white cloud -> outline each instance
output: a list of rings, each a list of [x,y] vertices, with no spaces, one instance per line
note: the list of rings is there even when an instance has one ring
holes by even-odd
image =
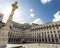
[[[33,12],[33,9],[30,9],[30,12]]]
[[[8,18],[11,11],[11,7],[10,3],[8,4],[2,4],[2,6],[0,10],[4,16],[3,17],[3,22],[6,22]]]
[[[34,15],[35,17],[35,12],[34,14],[33,9],[28,8],[27,10],[24,8],[23,7],[21,4],[18,4],[18,8],[19,7],[14,13],[13,17],[13,21],[17,22],[22,24],[28,22],[26,23],[30,23],[35,19]],[[0,12],[5,15],[3,17],[3,21],[5,24],[10,14],[12,9],[11,4],[15,2],[15,0],[14,1],[10,0],[12,1],[9,0],[7,1],[2,2],[4,1],[0,2],[2,3],[0,8]],[[5,4],[5,2],[6,2],[6,3]],[[30,10],[29,11],[29,9],[30,9]],[[30,14],[29,15],[29,13],[30,13]]]
[[[51,2],[51,0],[41,0],[41,3],[44,4]]]
[[[35,15],[32,8],[31,10],[30,8],[30,17],[34,17]]]
[[[41,24],[43,24],[43,21],[39,18],[35,19],[32,23]]]
[[[31,12],[30,17],[34,17],[34,15],[36,14],[32,13]]]
[[[57,11],[54,15],[54,17],[53,22],[60,21],[60,11]]]
[[[3,17],[3,21],[5,24],[10,14],[12,9],[11,4],[14,2],[10,1],[12,2],[9,2],[1,4],[0,11],[4,16]],[[22,10],[20,10],[20,5],[18,3],[19,8],[15,11],[13,17],[13,21],[20,23],[24,23],[24,16],[25,16]]]

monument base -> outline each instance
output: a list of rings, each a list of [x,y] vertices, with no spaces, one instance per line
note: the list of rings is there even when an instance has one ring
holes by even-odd
[[[6,48],[8,42],[7,39],[9,38],[6,38],[0,37],[0,48]]]
[[[6,44],[5,46],[0,46],[0,48],[6,48]]]

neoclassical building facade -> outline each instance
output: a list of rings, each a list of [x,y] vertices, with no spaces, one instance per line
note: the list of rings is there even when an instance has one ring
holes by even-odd
[[[12,32],[10,32],[11,34],[10,37],[12,37],[10,44],[12,42],[13,43],[12,40],[17,43],[20,43],[23,42],[23,39],[25,43],[60,43],[60,21],[57,22],[47,23],[48,24],[38,25],[38,24],[32,24],[33,25],[25,24],[25,25],[24,24],[22,25],[22,24],[20,24],[21,25],[16,27],[17,24],[15,26],[15,30],[13,30]],[[18,36],[18,40],[16,39],[16,36]],[[15,36],[15,40],[14,40],[14,36]],[[11,36],[13,34],[14,36]],[[17,27],[19,27],[18,29]],[[14,29],[14,28],[13,28]],[[20,40],[19,40],[20,39]],[[19,41],[19,42],[18,42]]]
[[[22,43],[26,42],[25,38],[26,34],[26,29],[27,31],[30,27],[30,25],[28,24],[21,24],[14,22],[12,22],[12,24],[10,28],[11,28],[11,32],[10,30],[8,37],[9,35],[9,38],[8,43],[13,44],[13,43],[16,44]]]
[[[20,24],[12,21],[12,23],[10,28],[11,29],[8,36],[9,36],[8,42],[9,44],[20,44],[20,43],[60,43],[60,21],[57,21],[57,22],[50,22],[50,23],[42,24],[42,25],[34,24],[33,22],[31,25],[26,23],[25,24]],[[0,20],[0,29],[4,26],[4,23]],[[1,19],[1,18],[0,18]]]
[[[36,26],[31,28],[30,35],[30,42],[34,42],[47,43],[60,43],[60,22],[59,21],[57,22],[49,23],[42,25]]]

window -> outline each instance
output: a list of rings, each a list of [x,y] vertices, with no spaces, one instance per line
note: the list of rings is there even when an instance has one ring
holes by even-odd
[[[49,32],[52,33],[52,31]]]
[[[39,42],[41,42],[41,39],[39,39]]]
[[[43,36],[42,34],[42,38],[45,38]]]
[[[46,32],[43,33],[46,34]]]
[[[43,31],[42,34],[43,36]]]
[[[51,26],[50,29],[51,31]]]
[[[44,42],[44,39],[42,39],[42,42]]]
[[[42,31],[44,30],[42,29],[41,29]]]
[[[53,32],[56,33],[56,31]]]
[[[38,42],[38,39],[37,40]]]
[[[38,36],[38,33],[37,34]]]
[[[51,34],[51,38],[53,39],[53,34]]]
[[[48,32],[47,32],[48,34],[50,33]]]
[[[58,39],[56,39],[56,42],[58,42]]]
[[[45,40],[47,38],[45,34]]]
[[[48,31],[48,28],[47,29]]]
[[[59,33],[59,29],[57,32]]]
[[[1,15],[0,17],[1,19]]]
[[[55,29],[55,27],[52,28]]]
[[[50,42],[51,42],[49,37],[48,40]]]
[[[45,28],[44,29],[45,31]]]
[[[60,33],[59,35],[59,40],[60,38]]]
[[[54,42],[54,38],[52,33],[51,36],[52,42]]]
[[[45,42],[47,42],[47,39],[45,39]]]
[[[49,40],[50,39],[50,35],[48,35]]]
[[[38,36],[37,37],[38,39]]]
[[[36,43],[36,38],[35,41]]]
[[[54,39],[52,37],[52,41],[54,44]]]
[[[34,42],[34,39],[33,40]]]
[[[57,28],[58,29],[59,29],[58,25]]]
[[[39,34],[39,39],[41,39],[41,36]]]
[[[57,35],[55,33],[55,37],[57,40]]]

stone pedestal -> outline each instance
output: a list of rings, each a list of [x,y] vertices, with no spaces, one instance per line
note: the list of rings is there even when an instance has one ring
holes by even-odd
[[[9,38],[6,38],[0,37],[0,48],[6,48],[7,46],[8,41],[7,43],[8,39]]]
[[[2,28],[0,34],[1,32],[0,37],[0,48],[5,48],[7,46],[8,40],[8,33],[10,29],[11,28],[4,27]]]

